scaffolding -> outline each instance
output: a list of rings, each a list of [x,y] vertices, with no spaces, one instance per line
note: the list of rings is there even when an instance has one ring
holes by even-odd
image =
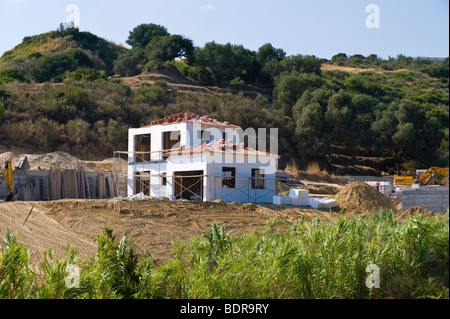
[[[147,181],[151,181],[152,178],[167,178],[166,174],[161,172],[161,165],[167,162],[162,158],[171,150],[164,150],[160,151],[146,151],[148,152],[140,151],[131,152],[125,151],[114,151],[113,159],[112,163],[113,183],[114,197],[127,197],[128,173],[128,167],[129,159],[132,158],[135,166],[134,173],[132,177],[135,184],[135,188],[140,189],[147,189]],[[157,173],[153,174],[146,171],[146,166],[151,163],[152,164],[157,164]],[[162,194],[160,191],[160,197]]]
[[[206,182],[209,199],[221,199],[225,201],[233,201],[237,194],[247,202],[259,203],[264,197],[271,195],[277,195],[281,194],[285,187],[281,187],[284,179],[256,177],[230,176],[223,175],[217,176],[202,174],[198,171],[174,172],[174,174],[169,176],[163,168],[167,167],[167,155],[171,150],[163,150],[161,151],[146,152],[138,151],[133,152],[123,151],[115,151],[114,154],[112,168],[114,197],[127,197],[128,178],[129,180],[128,171],[129,162],[133,163],[134,168],[132,177],[134,190],[134,194],[142,193],[146,196],[157,197],[162,198],[167,196],[167,187],[173,187],[172,195],[174,200],[203,200],[205,197],[204,191]],[[264,184],[263,188],[255,187],[258,183],[258,181]],[[228,187],[231,180],[234,180],[234,187]],[[152,166],[153,170],[149,170],[149,166]],[[197,174],[188,174],[193,172]]]

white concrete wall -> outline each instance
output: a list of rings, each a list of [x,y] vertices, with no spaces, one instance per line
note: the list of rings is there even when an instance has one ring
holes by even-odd
[[[271,161],[266,165],[262,164],[260,160],[256,156],[232,155],[227,155],[221,160],[212,161],[210,156],[210,162],[207,167],[207,175],[209,175],[209,195],[208,200],[221,199],[227,202],[264,202],[271,203],[275,194],[276,188],[275,175],[277,162],[275,158],[264,157]],[[236,170],[236,183],[235,188],[222,187],[222,179],[217,177],[222,176],[222,167],[234,167]],[[261,169],[265,171],[264,189],[253,189],[251,183],[252,169]]]
[[[134,129],[129,129],[128,142],[128,147],[129,157],[128,162],[134,162],[133,156],[135,151],[134,138],[137,135],[142,135],[151,134],[151,152],[155,152],[151,157],[151,160],[154,161],[162,160],[162,154],[156,153],[162,151],[163,145],[163,133],[173,131],[180,131],[180,146],[187,145],[188,140],[188,132],[187,126],[190,126],[190,129],[192,129],[192,125],[184,123],[177,123],[179,124],[167,125],[159,125]]]
[[[423,207],[436,213],[445,213],[449,208],[449,186],[445,187],[425,187],[415,190],[408,190],[402,192],[402,210],[405,211],[412,207],[418,206]]]
[[[141,135],[151,134],[151,152],[158,152],[162,150],[163,142],[163,132],[180,131],[181,135],[180,140],[180,147],[183,146],[188,147],[196,145],[205,140],[200,139],[199,132],[203,130],[208,131],[211,135],[211,139],[207,140],[210,141],[223,138],[223,132],[227,132],[227,139],[233,140],[237,144],[239,141],[238,131],[231,129],[211,127],[188,123],[176,123],[178,124],[164,125],[157,125],[149,127],[131,129],[130,127],[128,137],[128,150],[131,155],[136,151],[134,148],[134,136]],[[155,155],[152,156],[152,160],[160,160]],[[129,162],[133,162],[135,159],[129,159]]]

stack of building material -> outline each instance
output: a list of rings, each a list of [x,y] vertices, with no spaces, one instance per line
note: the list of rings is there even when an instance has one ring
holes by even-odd
[[[288,196],[276,195],[278,196],[273,196],[273,204],[280,205],[292,205],[292,197]]]
[[[302,207],[308,206],[312,207],[316,209],[329,209],[337,206],[337,201],[334,199],[330,199],[326,197],[314,196],[310,196],[308,190],[300,189],[290,189],[289,196],[282,196],[278,195],[273,197],[273,204],[281,205],[304,206]]]
[[[316,209],[328,209],[332,208],[337,207],[337,202],[335,199],[323,198],[314,198],[310,197],[308,200],[309,206]]]
[[[295,206],[309,206],[309,192],[308,190],[300,189],[290,189],[289,194],[289,196],[292,200],[292,205]]]
[[[106,183],[105,176],[102,172],[98,177],[98,199],[105,199],[106,197]]]
[[[391,183],[389,182],[371,181],[366,181],[365,183],[375,188],[380,192],[388,197],[391,196],[393,187]]]
[[[95,187],[88,178],[84,167],[78,164],[76,169],[70,169],[62,170],[58,167],[50,169],[50,198],[54,200],[65,198],[76,198],[87,199],[96,198],[95,194],[94,193]],[[111,192],[106,192],[104,187],[105,183],[105,177],[103,173],[100,173],[98,180],[98,198],[106,198],[107,196],[111,196]]]
[[[22,191],[23,200],[26,201],[35,201],[39,200],[40,191],[39,188],[39,183],[37,183],[37,185],[30,184],[22,187],[21,191]]]

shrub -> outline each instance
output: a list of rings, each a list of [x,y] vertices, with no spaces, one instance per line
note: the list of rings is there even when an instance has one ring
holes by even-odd
[[[92,67],[92,62],[86,53],[79,49],[71,49],[49,56],[43,57],[38,60],[33,68],[30,73],[32,78],[39,82],[44,82],[53,79],[57,80],[61,80],[61,76],[62,76],[68,71],[74,71],[80,67]]]
[[[14,69],[7,69],[0,72],[0,80],[4,82],[10,82],[16,80],[22,82],[27,82],[29,81],[27,77],[21,71]]]
[[[106,75],[104,71],[96,70],[91,68],[85,67],[81,67],[76,70],[77,71],[71,72],[68,77],[76,81],[84,80],[89,81],[94,81],[100,79],[106,79]]]

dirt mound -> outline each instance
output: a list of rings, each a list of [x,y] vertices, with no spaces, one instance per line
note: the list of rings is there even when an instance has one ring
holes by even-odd
[[[396,208],[389,198],[381,193],[371,186],[363,182],[351,182],[332,198],[336,199],[340,208],[345,210],[346,213],[367,213],[376,212],[382,210],[391,210],[396,212]]]
[[[79,164],[84,165],[87,172],[97,172],[107,170],[112,170],[114,158],[106,159],[102,161],[84,161],[67,153],[59,151],[43,154],[17,154],[13,152],[5,152],[0,154],[0,165],[4,165],[7,160],[12,161],[13,166],[17,165],[20,159],[26,156],[28,160],[29,165],[28,169],[33,170],[48,170],[52,167],[58,166],[62,169],[76,169]],[[126,160],[117,158],[115,163],[121,172],[126,172],[127,166]]]
[[[413,207],[412,207],[407,210],[400,215],[400,218],[405,218],[409,216],[419,215],[418,214],[425,216],[423,217],[431,217],[435,216],[435,213],[423,207],[417,206]]]
[[[0,154],[0,164],[2,168],[6,161],[13,161],[16,156],[17,155],[13,152],[5,152]]]
[[[81,162],[79,159],[64,152],[56,151],[58,152],[54,152],[45,154],[17,154],[13,152],[7,152],[0,154],[0,164],[10,160],[14,166],[17,165],[18,161],[22,158],[26,156],[31,170],[35,170],[39,169],[48,170],[52,166],[58,165],[64,169],[71,169],[77,167],[77,162]]]

